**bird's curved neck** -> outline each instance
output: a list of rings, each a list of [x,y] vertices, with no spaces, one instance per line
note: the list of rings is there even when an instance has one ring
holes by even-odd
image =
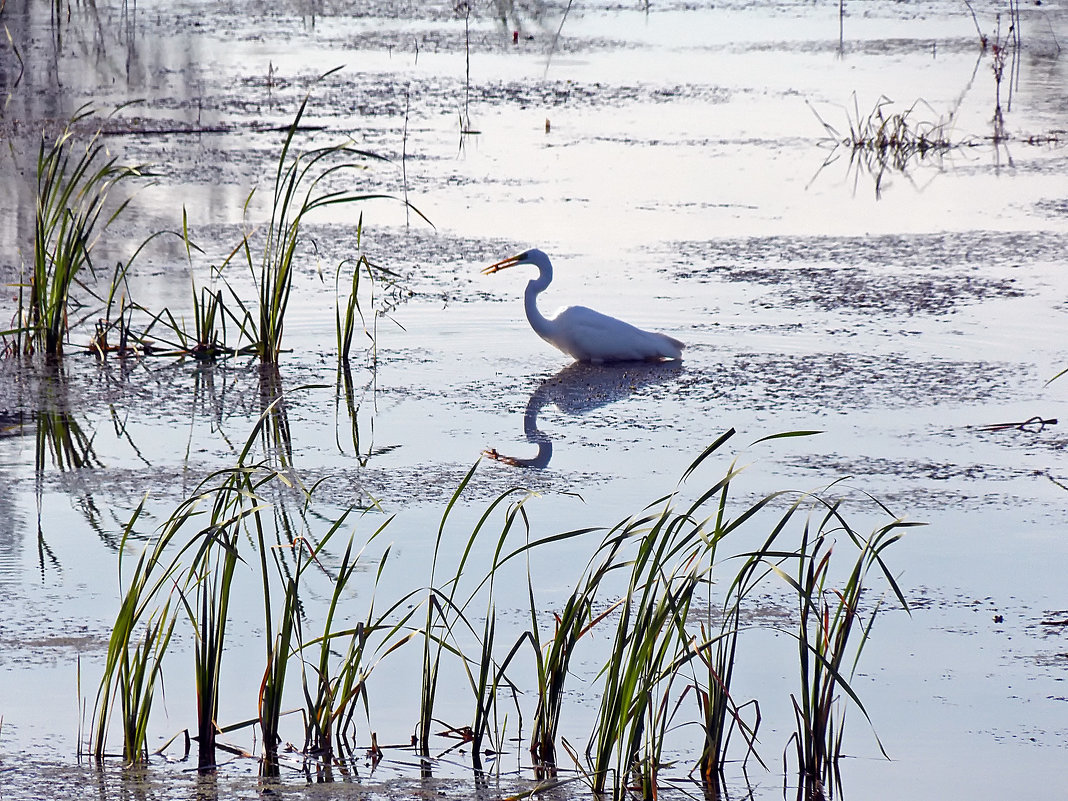
[[[537,307],[537,297],[548,285],[551,280],[551,272],[547,277],[544,272],[538,278],[530,281],[525,289],[525,310],[528,321],[535,332],[544,338],[552,332],[552,321],[544,316]]]

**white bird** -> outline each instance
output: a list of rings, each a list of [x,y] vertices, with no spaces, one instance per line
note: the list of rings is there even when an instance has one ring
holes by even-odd
[[[519,264],[531,264],[539,268],[539,276],[528,283],[525,292],[525,312],[530,325],[541,338],[578,361],[597,363],[629,361],[680,360],[685,343],[667,335],[643,330],[623,321],[582,306],[571,306],[560,310],[554,318],[548,318],[541,314],[536,305],[537,295],[548,287],[553,277],[550,259],[542,250],[531,249],[498,262],[483,269],[482,274],[489,275]]]

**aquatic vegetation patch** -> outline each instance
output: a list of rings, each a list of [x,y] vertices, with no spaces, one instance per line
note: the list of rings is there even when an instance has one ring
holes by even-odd
[[[70,329],[101,313],[87,348],[101,357],[154,355],[187,356],[206,362],[241,354],[256,355],[265,364],[276,364],[282,351],[285,320],[297,262],[307,248],[303,228],[306,218],[323,208],[394,197],[374,191],[351,191],[346,185],[345,176],[382,156],[353,147],[351,142],[298,151],[294,138],[306,128],[302,121],[310,96],[306,95],[289,125],[278,157],[269,221],[262,232],[246,229],[239,243],[212,268],[209,284],[200,286],[191,278],[192,326],[168,308],[153,311],[129,296],[127,276],[137,256],[156,238],[167,234],[181,237],[192,274],[194,251],[203,252],[191,239],[186,210],[182,210],[181,231],[157,231],[148,236],[125,263],[118,262],[102,298],[78,278],[83,269],[95,274],[90,254],[101,232],[117,219],[129,203],[129,197],[110,209],[107,195],[117,183],[150,175],[146,167],[124,167],[108,156],[99,128],[79,156],[75,135],[93,111],[87,106],[77,112],[51,147],[42,139],[37,161],[37,203],[33,271],[28,281],[20,283],[15,326],[0,333],[6,355],[42,352],[50,356],[61,356]],[[396,273],[359,255],[355,258],[350,291],[345,298],[344,327],[338,311],[338,362],[348,362],[357,315],[362,319],[360,275],[371,285],[370,304],[377,304],[373,289],[381,283],[399,304],[407,296],[395,286]],[[231,264],[244,262],[258,296],[255,305],[244,300],[224,273]],[[101,304],[99,310],[87,310],[70,293],[76,285]],[[336,295],[340,296],[340,276],[347,259],[338,262]],[[402,199],[406,208],[425,220],[416,207]],[[252,247],[261,248],[258,265]],[[247,211],[255,190],[244,201]],[[69,319],[77,310],[82,320]]]
[[[155,694],[176,663],[170,654],[173,636],[192,637],[196,693],[183,761],[196,741],[200,770],[216,770],[216,748],[257,761],[262,775],[277,778],[283,759],[316,774],[409,750],[430,763],[464,746],[477,772],[514,747],[513,729],[528,703],[534,706],[528,750],[541,787],[582,780],[596,793],[651,798],[670,785],[692,781],[717,791],[729,753],[759,759],[760,703],[734,698],[731,679],[748,630],[760,620],[747,611],[773,584],[798,599],[797,639],[801,685],[815,700],[798,702],[798,785],[811,797],[820,796],[841,755],[843,694],[863,712],[864,707],[849,681],[879,607],[860,599],[875,577],[902,607],[906,601],[882,555],[910,524],[876,503],[873,512],[884,520],[868,538],[848,524],[835,485],[816,492],[776,492],[752,502],[734,502],[731,491],[743,472],[735,456],[721,476],[688,500],[683,488],[722,456],[734,432],[722,434],[684,472],[677,489],[611,527],[536,534],[532,522],[534,495],[516,486],[491,500],[466,534],[452,520],[462,496],[478,477],[472,466],[444,506],[434,543],[428,585],[408,574],[379,606],[384,577],[398,569],[384,540],[394,520],[370,509],[329,518],[315,512],[316,486],[305,486],[290,467],[276,461],[260,434],[270,421],[264,413],[234,466],[208,476],[148,540],[127,577],[85,748],[98,760],[109,758],[108,734],[121,729],[125,763],[150,761],[147,738]],[[230,597],[257,587],[263,614],[263,671],[255,714],[236,722],[218,720],[218,700],[228,681],[221,665],[230,638]],[[373,674],[385,665],[421,660],[419,697],[387,702],[412,708],[412,744],[380,743],[375,732]],[[535,562],[560,546],[591,542],[592,554],[547,631]],[[600,698],[584,753],[574,746],[561,720],[576,685],[586,681],[586,692]],[[446,719],[437,702],[442,683],[465,676],[472,698],[469,720]],[[500,616],[494,585],[514,578],[526,574],[527,614]],[[694,726],[691,780],[666,761],[664,748],[676,731]],[[295,741],[283,714],[293,697],[303,698],[303,747],[282,754],[281,743]],[[571,667],[577,655],[601,666],[592,679],[581,679]],[[352,618],[350,584],[361,578],[364,613]],[[139,505],[128,522],[120,553],[125,554],[143,510]],[[261,750],[229,742],[256,726]],[[515,676],[532,670],[536,686],[529,702]],[[373,524],[363,546],[356,547],[356,527],[361,521]],[[843,575],[838,565],[848,552],[857,561]],[[815,432],[798,431],[766,438],[803,437]],[[173,751],[182,731],[163,747]]]
[[[130,200],[109,201],[109,195],[119,184],[149,175],[146,167],[121,165],[108,151],[98,131],[82,143],[76,134],[80,125],[94,113],[90,106],[82,106],[52,143],[42,134],[36,162],[36,198],[32,268],[28,277],[19,286],[18,308],[15,328],[0,333],[0,337],[13,337],[7,349],[24,354],[39,352],[52,356],[62,356],[71,315],[85,312],[72,304],[71,290],[81,283],[79,276],[84,270],[95,274],[92,252],[100,235],[125,209]],[[120,264],[112,281],[112,289],[121,282],[123,268]]]

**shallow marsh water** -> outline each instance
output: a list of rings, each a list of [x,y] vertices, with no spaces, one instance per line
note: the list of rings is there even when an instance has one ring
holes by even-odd
[[[359,174],[358,186],[408,196],[435,228],[385,201],[362,206],[367,256],[403,276],[398,304],[377,325],[376,369],[355,368],[355,422],[337,396],[332,271],[356,249],[356,210],[316,218],[294,292],[281,371],[295,472],[315,490],[323,514],[375,499],[389,512],[399,593],[427,581],[431,541],[447,498],[486,447],[537,466],[482,463],[454,523],[461,533],[499,493],[519,484],[542,493],[527,506],[537,533],[613,523],[670,490],[701,448],[732,426],[747,470],[736,484],[743,502],[780,489],[815,490],[843,477],[905,518],[926,521],[887,553],[913,608],[880,617],[856,682],[890,762],[855,709],[848,717],[844,796],[859,798],[1048,797],[1064,762],[1068,730],[1064,628],[1068,462],[1063,424],[984,432],[983,424],[1064,417],[1068,378],[1045,383],[1067,365],[1068,65],[1068,9],[1057,1],[1025,6],[1016,83],[1001,87],[1008,140],[992,142],[996,82],[964,3],[848,3],[839,38],[838,3],[575,5],[552,47],[565,7],[551,4],[501,24],[485,9],[471,17],[469,86],[463,20],[449,7],[382,3],[369,11],[296,4],[268,17],[251,5],[142,4],[130,15],[100,4],[98,20],[75,8],[56,45],[46,7],[9,1],[3,13],[27,70],[4,51],[4,184],[18,189],[0,198],[0,274],[14,282],[32,241],[33,161],[39,128],[54,126],[87,100],[102,108],[144,97],[111,122],[109,144],[128,161],[154,164],[156,175],[101,247],[124,259],[148,232],[180,228],[183,205],[204,256],[193,259],[198,281],[240,240],[245,197],[258,184],[248,217],[261,222],[282,134],[306,91],[314,145],[352,134],[358,145],[393,159]],[[230,465],[274,387],[244,361],[209,367],[163,359],[97,361],[69,355],[61,369],[0,361],[0,481],[0,644],[0,775],[5,797],[36,797],[42,780],[72,785],[96,774],[77,764],[77,670],[91,702],[117,600],[116,553],[123,524],[144,493],[151,493],[146,533],[209,472]],[[529,245],[553,255],[557,277],[542,307],[578,301],[687,341],[681,366],[575,368],[531,333],[520,311],[525,275],[480,276],[478,267]],[[754,798],[782,793],[781,755],[792,728],[793,655],[772,593],[740,660],[738,697],[771,694],[761,738],[769,772],[749,764]],[[943,121],[954,146],[877,175],[830,146],[819,117],[842,131],[885,96],[920,120]],[[189,269],[183,244],[162,238],[137,261],[129,290],[143,305],[188,310]],[[416,716],[419,665],[398,665],[372,689],[372,725],[383,742],[406,742]],[[256,689],[237,677],[261,669],[255,601],[238,603],[222,720],[254,715]],[[76,422],[91,446],[83,468],[35,467],[37,421],[48,411]],[[157,759],[145,779],[103,775],[99,791],[182,796],[205,789]],[[161,742],[191,722],[191,682],[178,655],[153,734]],[[565,565],[589,558],[581,543],[547,557],[537,590],[547,609],[569,589]],[[385,762],[360,788],[396,796],[423,793],[403,755]],[[225,797],[257,794],[254,761],[233,760],[214,780]],[[439,763],[440,791],[465,797],[474,791],[463,767]],[[463,721],[469,706],[459,674],[440,715]],[[975,2],[979,28],[992,35],[1008,4]],[[572,739],[582,742],[593,700],[575,698]],[[505,789],[529,779],[512,754],[502,762]],[[822,435],[746,446],[767,434],[802,428]],[[280,791],[331,796],[296,776]],[[500,610],[521,620],[526,586]],[[728,777],[732,793],[749,792],[740,771]],[[464,107],[477,134],[460,136]]]

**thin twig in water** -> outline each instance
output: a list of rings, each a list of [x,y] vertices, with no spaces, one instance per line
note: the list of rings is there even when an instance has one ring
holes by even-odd
[[[406,217],[406,228],[410,228],[410,207],[408,203],[408,186],[406,170],[406,146],[408,135],[408,128],[410,101],[410,84],[406,87],[405,94],[405,111],[403,132],[402,139],[402,172],[403,194]]]
[[[1058,421],[1056,418],[1046,419],[1036,415],[1028,419],[1021,422],[1009,422],[985,425],[976,427],[981,431],[999,431],[1015,429],[1023,431],[1033,431],[1038,432],[1043,430],[1047,426],[1057,425]]]
[[[981,47],[985,50],[987,46],[987,38],[980,28],[976,14],[969,0],[962,0],[970,13],[980,39]]]
[[[553,54],[554,54],[564,25],[571,8],[573,0],[569,0],[561,19],[560,24],[552,42],[546,63],[545,72],[545,76],[547,76]]]

